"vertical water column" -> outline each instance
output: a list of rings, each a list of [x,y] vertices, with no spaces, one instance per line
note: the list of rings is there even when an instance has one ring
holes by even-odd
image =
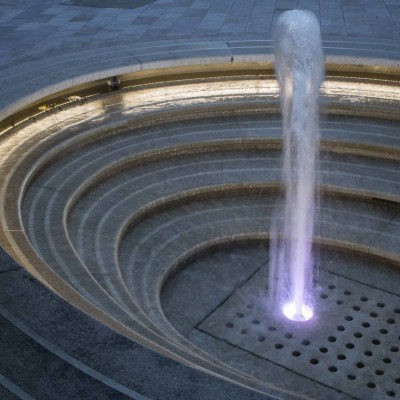
[[[293,10],[283,13],[278,20],[275,35],[275,50],[276,72],[281,91],[281,106],[283,122],[283,168],[284,202],[283,214],[276,218],[271,234],[270,283],[270,293],[275,303],[282,307],[285,315],[290,319],[300,321],[310,319],[313,313],[312,278],[312,244],[316,203],[315,184],[319,145],[318,108],[317,102],[319,91],[324,75],[324,61],[319,24],[317,18],[310,11]]]

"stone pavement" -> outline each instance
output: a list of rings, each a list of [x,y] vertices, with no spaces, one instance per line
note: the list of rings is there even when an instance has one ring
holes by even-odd
[[[0,68],[7,68],[16,63],[40,59],[49,55],[132,42],[179,38],[220,36],[224,37],[241,36],[269,38],[274,22],[282,12],[288,9],[299,8],[312,10],[320,20],[322,34],[326,36],[395,39],[400,38],[400,0],[394,0],[159,0],[155,1],[145,0],[32,0],[28,2],[21,0],[0,0]]]

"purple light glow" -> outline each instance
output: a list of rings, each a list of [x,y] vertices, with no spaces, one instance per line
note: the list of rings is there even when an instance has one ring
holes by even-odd
[[[281,91],[281,104],[283,124],[283,168],[284,206],[282,212],[275,219],[271,233],[269,291],[271,299],[284,313],[287,318],[297,321],[305,321],[311,318],[313,314],[312,278],[313,274],[312,248],[315,214],[318,208],[316,202],[316,172],[318,161],[319,143],[318,108],[317,100],[324,75],[324,61],[319,24],[315,15],[308,11],[292,10],[282,14],[277,23],[275,45],[276,72]]]
[[[291,303],[286,303],[283,307],[283,314],[289,319],[293,321],[307,321],[311,319],[313,317],[314,313],[313,309],[309,306],[305,304],[300,304],[300,308],[298,304],[294,302],[289,302]]]

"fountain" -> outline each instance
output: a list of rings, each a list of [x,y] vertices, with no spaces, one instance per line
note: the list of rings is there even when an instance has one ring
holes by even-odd
[[[315,16],[309,11],[294,10],[283,13],[277,22],[275,46],[276,72],[281,91],[281,104],[283,120],[283,180],[285,192],[284,216],[275,222],[271,236],[270,289],[271,300],[283,308],[284,314],[290,319],[298,321],[309,320],[313,316],[311,287],[312,283],[312,263],[311,249],[314,223],[316,166],[318,157],[319,139],[317,98],[324,73],[324,63],[319,25]]]
[[[347,400],[398,398],[400,390],[399,283],[400,245],[400,140],[399,135],[400,71],[389,77],[390,68],[359,66],[360,59],[337,60],[331,56],[338,39],[326,40],[327,70],[322,93],[326,97],[328,117],[321,122],[321,149],[319,173],[324,202],[318,215],[306,217],[314,198],[312,167],[317,163],[317,116],[307,119],[315,108],[308,93],[316,97],[323,73],[322,68],[308,62],[314,57],[322,62],[316,21],[310,14],[301,13],[300,21],[290,20],[288,35],[277,40],[277,62],[285,66],[279,78],[288,100],[281,103],[295,112],[285,114],[284,125],[294,133],[315,140],[306,145],[288,137],[291,155],[302,155],[309,163],[304,170],[297,169],[298,158],[288,158],[285,178],[310,175],[306,183],[291,183],[291,194],[302,193],[302,200],[292,200],[301,211],[296,218],[289,204],[275,220],[275,246],[283,251],[274,258],[288,258],[289,250],[284,250],[286,229],[283,218],[302,221],[294,237],[306,238],[318,216],[318,273],[311,297],[311,237],[303,242],[296,270],[305,272],[291,293],[289,264],[283,264],[281,286],[272,287],[286,298],[275,297],[293,320],[266,312],[268,291],[264,277],[272,221],[281,179],[281,116],[278,111],[279,89],[273,70],[273,58],[258,41],[229,43],[231,54],[226,58],[226,46],[219,44],[211,53],[208,42],[195,58],[174,58],[171,68],[161,68],[172,54],[169,46],[162,55],[163,44],[149,49],[152,62],[97,73],[89,79],[99,79],[61,93],[58,84],[46,89],[44,99],[29,96],[32,86],[23,81],[25,108],[2,122],[0,187],[2,243],[21,265],[66,300],[56,309],[54,299],[19,267],[3,273],[2,300],[25,324],[26,334],[52,350],[55,346],[69,369],[79,368],[79,376],[86,371],[108,383],[132,397],[131,387],[147,398],[175,399],[181,397],[202,400],[211,398],[264,399],[268,396],[296,400],[307,398]],[[74,309],[65,311],[69,303],[132,340],[121,338]],[[110,91],[106,82],[117,76],[121,83],[120,91]],[[18,384],[22,373],[32,382],[31,369],[16,369],[15,379]],[[294,68],[288,68],[294,43],[301,45],[301,55],[292,56]],[[277,26],[282,30],[294,14],[289,12]],[[310,36],[300,35],[295,29],[304,24]],[[311,310],[318,317],[301,324]],[[310,83],[290,77],[312,76]],[[102,55],[116,60],[113,51]],[[234,46],[242,46],[242,59]],[[77,76],[77,83],[90,78]],[[248,51],[257,53],[248,61]],[[44,323],[36,318],[44,312]],[[65,78],[57,69],[57,79]],[[358,54],[365,54],[361,43]]]

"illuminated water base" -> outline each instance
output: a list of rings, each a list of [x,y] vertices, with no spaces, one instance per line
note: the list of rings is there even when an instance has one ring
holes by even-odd
[[[305,321],[313,317],[312,270],[312,244],[316,206],[316,167],[318,158],[319,144],[318,109],[317,102],[319,90],[324,74],[324,61],[319,24],[313,13],[306,11],[294,10],[283,13],[277,23],[275,43],[276,72],[281,91],[281,104],[283,123],[283,166],[284,204],[283,209],[274,221],[271,234],[270,265],[270,289],[271,303],[277,305],[290,320]]]
[[[309,306],[305,304],[301,304],[301,307],[299,311],[298,306],[295,302],[285,303],[282,310],[284,314],[288,319],[296,321],[306,321],[312,318],[314,314],[314,313],[313,309]]]

